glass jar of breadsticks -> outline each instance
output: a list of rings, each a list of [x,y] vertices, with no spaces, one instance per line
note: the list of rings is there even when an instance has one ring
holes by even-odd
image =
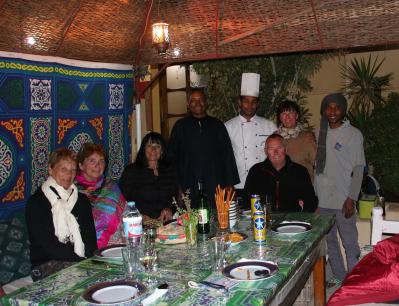
[[[231,202],[232,202],[235,195],[235,191],[231,188],[221,188],[219,184],[216,189],[215,196],[215,200],[217,211],[217,215],[219,227],[219,229],[224,230],[228,230],[229,226],[229,210]]]

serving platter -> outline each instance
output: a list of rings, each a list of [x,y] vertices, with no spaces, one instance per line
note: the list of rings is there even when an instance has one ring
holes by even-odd
[[[239,281],[259,281],[270,277],[274,275],[278,272],[278,266],[274,262],[264,261],[244,261],[242,262],[238,262],[230,265],[226,267],[222,270],[223,275],[231,279]]]
[[[82,294],[82,298],[86,301],[92,304],[97,305],[116,305],[135,300],[147,290],[145,286],[139,282],[126,280],[117,280],[110,282],[104,282],[95,284],[90,287]]]

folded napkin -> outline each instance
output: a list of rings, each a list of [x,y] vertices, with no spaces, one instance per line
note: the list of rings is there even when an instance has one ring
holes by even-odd
[[[151,304],[155,302],[156,300],[160,298],[167,293],[168,289],[160,289],[156,288],[154,292],[150,295],[144,299],[142,300],[141,304],[142,306],[146,306]]]

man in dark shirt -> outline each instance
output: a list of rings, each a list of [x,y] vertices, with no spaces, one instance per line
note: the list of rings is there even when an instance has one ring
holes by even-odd
[[[260,195],[263,201],[266,194],[272,200],[272,211],[303,211],[312,212],[316,210],[318,201],[313,188],[310,177],[306,168],[292,161],[286,153],[283,141],[283,137],[277,134],[270,135],[265,144],[265,152],[267,157],[263,162],[255,164],[249,171],[244,188],[245,203],[248,207],[250,203],[250,195],[255,194]]]
[[[180,185],[184,191],[189,188],[194,199],[193,206],[197,206],[197,190],[198,182],[202,181],[209,202],[214,204],[214,196],[217,185],[230,188],[239,182],[239,178],[234,155],[230,139],[224,124],[219,120],[206,114],[206,100],[203,92],[195,89],[191,94],[188,103],[189,115],[186,117],[177,121],[172,130],[171,136],[168,149],[168,156],[174,163],[177,169],[179,181]]]

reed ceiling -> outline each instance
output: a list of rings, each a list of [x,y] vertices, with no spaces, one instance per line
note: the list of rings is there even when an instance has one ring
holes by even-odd
[[[46,55],[99,62],[155,64],[167,62],[194,61],[209,59],[311,51],[377,47],[382,48],[391,48],[399,46],[399,0],[228,0],[45,0],[0,0],[0,50],[33,54]],[[172,47],[178,46],[183,54],[178,58],[174,58],[171,54],[161,57],[151,45],[151,24],[163,17],[170,25]],[[37,43],[31,45],[27,44],[27,37],[33,37]]]

